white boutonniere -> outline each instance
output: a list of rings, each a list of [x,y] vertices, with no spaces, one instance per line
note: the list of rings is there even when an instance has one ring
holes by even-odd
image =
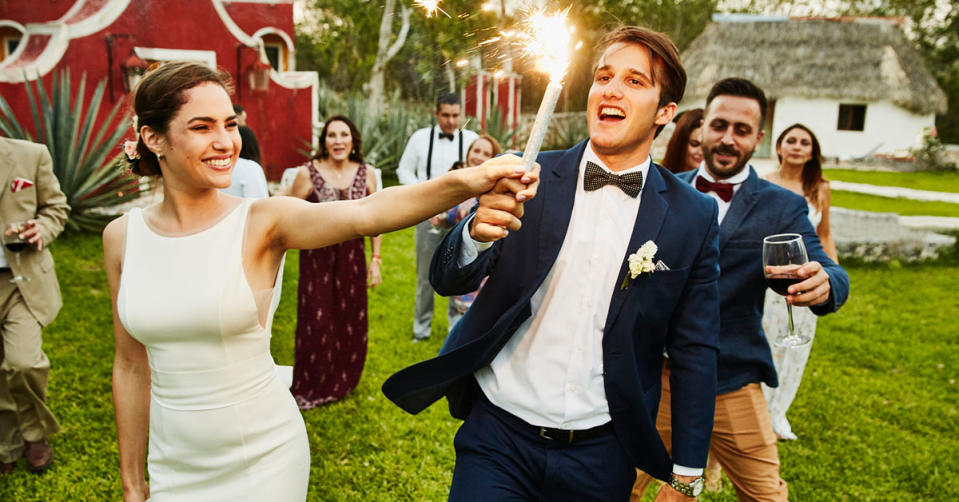
[[[656,269],[653,259],[658,249],[657,245],[650,240],[645,243],[634,253],[628,256],[627,260],[628,264],[629,272],[621,284],[620,289],[626,289],[629,285],[631,280],[636,278],[642,274],[652,274]]]

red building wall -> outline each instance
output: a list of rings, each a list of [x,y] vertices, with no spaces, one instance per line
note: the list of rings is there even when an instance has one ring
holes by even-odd
[[[214,0],[130,0],[115,21],[93,34],[71,39],[67,48],[55,66],[55,70],[70,69],[75,90],[82,76],[86,73],[88,100],[97,81],[108,78],[108,91],[101,112],[103,116],[119,100],[126,109],[128,99],[120,63],[132,53],[134,47],[214,52],[217,66],[230,73],[234,79],[244,79],[232,99],[248,110],[248,125],[256,132],[263,156],[263,164],[270,179],[279,179],[283,169],[297,165],[306,159],[297,151],[305,149],[311,140],[315,115],[314,88],[291,89],[284,85],[283,75],[274,74],[267,91],[250,90],[245,69],[257,59],[257,50],[245,46],[229,29],[215,8]],[[225,12],[247,36],[263,28],[270,27],[293,38],[293,14],[291,0],[280,0],[275,4],[256,2],[222,2]],[[7,6],[0,15],[0,20],[10,19],[21,24],[49,22],[61,19],[75,2],[64,1],[6,0]],[[21,123],[30,123],[29,105],[23,83],[0,82],[0,92],[10,104]],[[82,10],[66,19],[80,20],[110,5],[111,0],[86,0]],[[42,76],[48,89],[54,72]],[[5,61],[0,64],[1,71],[17,62]],[[238,55],[243,59],[238,69]]]

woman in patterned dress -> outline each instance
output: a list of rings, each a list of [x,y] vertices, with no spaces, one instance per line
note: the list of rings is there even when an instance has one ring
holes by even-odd
[[[829,258],[838,263],[837,251],[830,229],[829,211],[831,194],[829,184],[822,176],[820,144],[812,131],[802,124],[793,124],[782,132],[776,142],[776,152],[780,162],[780,168],[766,176],[767,180],[806,197],[809,208],[809,218]],[[797,440],[786,417],[786,413],[798,390],[803,372],[810,353],[811,343],[798,348],[786,348],[775,345],[773,341],[786,329],[787,324],[785,302],[782,296],[768,289],[764,307],[763,327],[770,345],[780,384],[777,388],[763,387],[774,430],[780,440]],[[794,326],[814,337],[817,317],[807,308],[793,308]]]
[[[364,240],[359,238],[321,249],[301,251],[300,256],[294,375],[292,390],[300,409],[306,410],[342,398],[358,384],[366,359],[368,322],[366,285],[373,289],[382,282],[380,248],[381,236],[370,237],[372,255],[368,268],[365,261]],[[322,142],[316,155],[299,169],[288,194],[314,203],[364,198],[378,189],[373,169],[366,165],[362,153],[362,137],[350,118],[338,115],[327,119],[321,134]]]

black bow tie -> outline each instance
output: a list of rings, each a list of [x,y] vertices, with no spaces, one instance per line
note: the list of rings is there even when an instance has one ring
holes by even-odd
[[[587,161],[584,177],[584,189],[587,191],[594,191],[606,185],[615,185],[628,195],[635,198],[641,191],[643,184],[643,177],[642,172],[634,172],[621,175],[612,174],[594,163]]]
[[[438,135],[440,139],[447,139],[451,141],[455,140],[454,139],[454,134],[450,133],[451,134],[445,134],[447,133],[440,132]]]

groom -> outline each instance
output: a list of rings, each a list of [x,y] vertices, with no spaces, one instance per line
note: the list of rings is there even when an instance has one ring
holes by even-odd
[[[490,277],[470,310],[454,329],[438,357],[399,371],[384,383],[384,393],[405,410],[415,414],[446,395],[452,416],[466,420],[453,440],[457,457],[449,499],[455,501],[520,500],[627,501],[637,467],[671,483],[662,498],[695,496],[701,488],[715,400],[718,324],[717,204],[650,161],[649,150],[655,135],[670,121],[685,89],[686,76],[675,47],[665,35],[638,27],[623,27],[608,34],[596,48],[600,55],[589,94],[587,114],[590,138],[567,151],[540,154],[542,196],[517,207],[511,194],[518,186],[482,196],[476,213],[450,232],[432,257],[431,282],[440,295],[455,295],[475,290],[486,275]],[[671,459],[655,429],[664,351],[672,365],[674,447]]]

